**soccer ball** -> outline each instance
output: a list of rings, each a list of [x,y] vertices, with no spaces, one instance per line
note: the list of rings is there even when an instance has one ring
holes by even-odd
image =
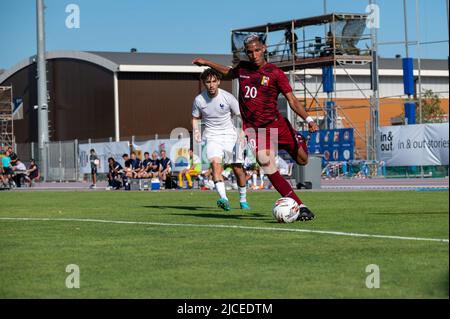
[[[297,202],[293,199],[289,197],[284,197],[277,200],[274,205],[272,212],[274,217],[278,222],[283,223],[290,223],[294,222],[297,218],[299,214],[299,210],[300,208]]]

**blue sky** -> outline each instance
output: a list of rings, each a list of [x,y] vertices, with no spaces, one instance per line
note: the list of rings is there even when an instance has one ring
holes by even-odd
[[[323,14],[323,1],[299,0],[256,1],[252,0],[241,1],[173,0],[45,0],[46,8],[46,50],[128,51],[132,48],[137,48],[139,52],[202,53],[230,53],[230,31],[233,29]],[[36,53],[36,33],[35,0],[2,0],[0,15],[0,68],[6,69]],[[446,0],[420,0],[420,36],[422,41],[448,40],[447,25]],[[403,0],[379,0],[380,16],[379,42],[402,41],[404,37],[403,16]],[[364,13],[369,0],[327,0],[328,11]],[[436,58],[445,59],[448,55],[448,43],[421,46],[421,54],[422,58]],[[80,29],[68,29],[65,24],[68,14],[65,10],[68,4],[77,4],[80,9]],[[416,40],[416,27],[415,0],[408,0],[409,40]],[[382,57],[394,57],[397,53],[403,56],[406,52],[403,45],[386,46],[382,45],[379,50]],[[416,56],[415,49],[411,47],[411,55]]]

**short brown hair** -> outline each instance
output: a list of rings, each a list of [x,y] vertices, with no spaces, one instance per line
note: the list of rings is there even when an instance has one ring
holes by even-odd
[[[208,68],[202,72],[200,76],[201,81],[205,82],[209,77],[213,77],[217,79],[217,80],[221,80],[222,78],[222,74],[216,70],[211,68]]]

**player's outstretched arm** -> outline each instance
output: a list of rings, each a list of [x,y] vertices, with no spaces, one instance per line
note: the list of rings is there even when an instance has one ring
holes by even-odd
[[[219,64],[212,61],[201,58],[197,58],[193,60],[192,63],[199,66],[207,66],[216,70],[221,73],[224,77],[229,77],[230,75],[231,68],[230,67]]]
[[[309,132],[314,132],[318,130],[318,126],[317,125],[314,121],[308,114],[304,108],[301,104],[295,97],[291,91],[290,93],[286,94],[286,98],[292,110],[306,121],[308,122]]]

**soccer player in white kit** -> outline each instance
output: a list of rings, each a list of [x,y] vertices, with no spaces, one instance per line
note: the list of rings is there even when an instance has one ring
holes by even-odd
[[[240,116],[239,103],[233,95],[226,91],[219,88],[221,78],[221,74],[215,70],[209,68],[204,71],[200,77],[206,89],[194,99],[192,111],[192,122],[195,142],[200,143],[203,138],[206,142],[206,157],[211,164],[214,184],[220,198],[216,204],[227,212],[231,209],[222,175],[223,168],[222,163],[227,164],[231,164],[236,177],[240,196],[240,209],[250,209],[246,197],[246,182],[245,173],[242,165],[244,161],[243,152],[243,147],[239,147],[238,132],[233,122],[232,116]],[[200,121],[203,123],[205,128],[202,136],[200,129]]]

